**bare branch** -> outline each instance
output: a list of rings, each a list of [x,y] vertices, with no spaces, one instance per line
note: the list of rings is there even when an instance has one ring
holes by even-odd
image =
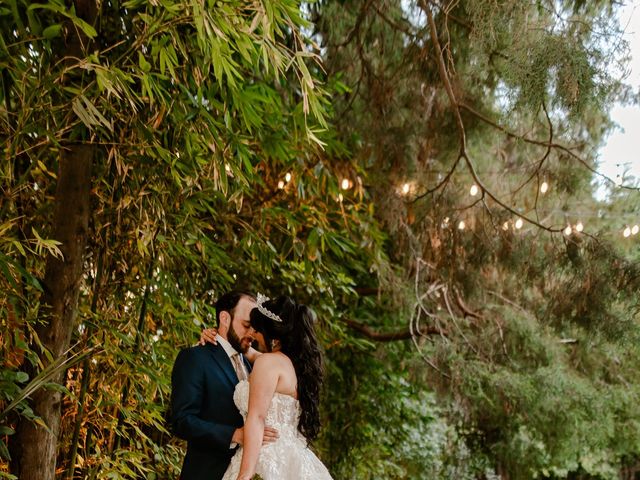
[[[462,298],[458,289],[454,287],[454,290],[456,298],[456,302],[458,306],[463,313],[466,318],[467,316],[479,319],[481,319],[484,317],[482,315],[471,310],[464,302]]]
[[[464,109],[471,114],[482,121],[502,132],[509,137],[521,140],[527,143],[548,148],[552,148],[564,152],[579,162],[592,173],[607,181],[617,185],[615,181],[609,177],[599,172],[584,159],[574,152],[572,149],[577,147],[570,147],[558,143],[528,138],[527,136],[518,134],[509,130],[505,127],[497,123],[488,117],[477,111],[468,105],[460,102],[457,107]],[[640,187],[634,187],[621,185],[620,188],[637,191],[640,191]]]
[[[473,345],[466,336],[463,331],[457,323],[455,314],[454,314],[449,301],[448,296],[448,292],[446,288],[443,291],[443,296],[447,310],[451,319],[461,336],[469,347],[475,354],[479,356],[479,352]]]
[[[389,18],[378,6],[374,4],[373,8],[380,17],[390,26],[394,29],[399,31],[410,37],[416,38],[417,32],[411,31],[410,27],[398,24],[397,22]]]
[[[341,42],[336,44],[335,47],[338,48],[348,45],[356,36],[359,36],[359,32],[361,25],[365,18],[369,7],[373,2],[373,0],[369,0],[364,2],[353,27],[349,32],[345,40]]]
[[[380,293],[380,289],[376,287],[356,287],[355,289],[356,293],[360,296],[376,296]]]
[[[532,174],[528,177],[526,181],[521,184],[511,195],[515,195],[535,177],[539,175],[539,173],[543,166],[545,161],[547,160],[552,150],[553,138],[554,132],[552,123],[545,104],[546,103],[542,102],[542,107],[544,111],[547,121],[549,130],[549,138],[547,148],[543,156],[538,163],[537,167]],[[536,206],[538,197],[536,194]]]
[[[370,327],[354,320],[346,319],[342,319],[343,322],[352,329],[369,339],[378,342],[388,342],[402,340],[407,340],[413,338],[412,333],[410,328],[405,328],[401,330],[386,332],[379,332],[374,330]],[[413,334],[422,336],[437,335],[442,335],[447,336],[447,332],[435,327],[425,326],[426,327],[421,327]]]
[[[458,157],[451,168],[446,175],[442,181],[438,183],[435,187],[431,188],[420,194],[415,197],[408,203],[414,203],[426,196],[430,195],[446,185],[450,180],[459,162],[462,157],[458,155]]]
[[[506,210],[528,222],[542,229],[552,232],[560,232],[563,228],[554,228],[543,225],[536,220],[520,213],[509,206],[490,190],[486,187],[477,174],[473,165],[467,153],[465,128],[460,111],[462,107],[457,100],[447,71],[443,55],[442,49],[439,43],[437,29],[433,15],[427,3],[427,0],[420,0],[420,4],[427,16],[428,22],[430,26],[431,37],[436,53],[436,57],[439,73],[450,101],[458,129],[459,139],[460,144],[459,157],[463,158],[475,182],[484,194],[488,196],[496,203]]]
[[[439,73],[444,85],[451,104],[453,108],[460,139],[460,156],[466,155],[466,136],[464,124],[461,117],[459,106],[448,75],[445,64],[442,49],[438,37],[435,21],[431,10],[427,4],[427,0],[420,0],[420,3],[427,17],[430,28],[430,34],[433,45],[436,52],[436,59]]]

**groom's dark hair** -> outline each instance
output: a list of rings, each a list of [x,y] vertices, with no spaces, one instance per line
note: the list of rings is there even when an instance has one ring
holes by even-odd
[[[216,312],[216,327],[219,327],[220,323],[220,316],[221,312],[226,311],[233,317],[235,308],[242,297],[247,297],[255,301],[255,295],[249,291],[243,290],[233,290],[220,296],[215,304]]]

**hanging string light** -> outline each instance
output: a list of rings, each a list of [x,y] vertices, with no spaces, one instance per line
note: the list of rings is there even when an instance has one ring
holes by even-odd
[[[280,180],[278,183],[278,189],[284,189],[285,183],[284,181]]]
[[[584,225],[580,220],[574,227],[569,223],[563,231],[564,235],[569,236],[575,231],[580,232],[584,232]],[[623,235],[626,238],[640,233],[640,225],[637,224],[624,228]],[[343,178],[340,183],[341,190],[347,190],[354,185],[348,178]],[[481,191],[480,187],[473,183],[468,191],[471,196],[477,196]],[[408,195],[411,190],[411,183],[407,182],[400,187],[401,194]],[[545,180],[540,185],[539,189],[540,193],[544,194],[548,192],[550,187],[549,183]],[[514,229],[522,229],[524,225],[523,219],[519,217],[513,223]],[[441,228],[448,228],[450,219],[446,216],[441,223]],[[467,226],[465,221],[461,220],[456,227],[460,230],[465,230]],[[503,231],[508,231],[511,225],[511,221],[505,221],[502,225]],[[622,175],[617,175],[615,182],[617,186],[622,186]],[[278,189],[284,189],[286,183],[280,180],[278,183]],[[292,174],[288,172],[285,176],[285,181],[290,182],[292,178]],[[344,198],[341,192],[336,198],[337,201],[342,203]],[[599,213],[592,216],[600,218],[601,214]],[[228,172],[230,169],[228,163],[225,168]]]
[[[292,174],[288,172],[285,176],[285,180],[287,183],[291,181],[292,177]]]
[[[614,182],[617,187],[621,187],[623,183],[623,180],[621,175],[619,174],[617,174]]]
[[[549,187],[549,184],[545,181],[544,180],[540,186],[540,191],[543,195],[544,194],[548,191]]]

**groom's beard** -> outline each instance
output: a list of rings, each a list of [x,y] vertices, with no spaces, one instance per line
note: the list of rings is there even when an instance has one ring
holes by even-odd
[[[231,346],[238,352],[244,354],[246,353],[251,345],[250,337],[245,337],[241,340],[235,331],[232,324],[228,332],[227,339]]]

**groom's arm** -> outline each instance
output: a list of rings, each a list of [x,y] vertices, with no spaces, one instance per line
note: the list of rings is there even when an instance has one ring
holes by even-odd
[[[179,354],[174,365],[172,376],[172,394],[171,398],[172,408],[171,423],[173,432],[179,437],[185,440],[201,443],[206,448],[218,449],[222,450],[230,448],[236,428],[232,426],[204,420],[198,417],[202,408],[204,385],[204,371],[202,365],[196,360],[194,350],[183,350]]]

